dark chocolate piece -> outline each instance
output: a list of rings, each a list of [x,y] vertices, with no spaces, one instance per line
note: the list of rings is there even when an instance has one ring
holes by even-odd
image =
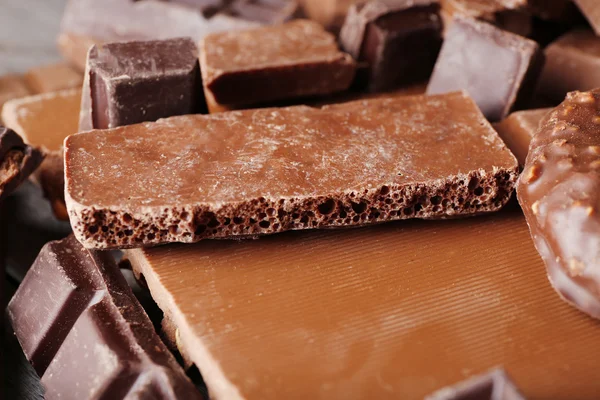
[[[590,29],[577,29],[567,33],[551,44],[545,50],[546,62],[541,75],[538,89],[539,93],[553,100],[562,101],[569,91],[585,91],[600,87],[600,39]]]
[[[399,86],[421,81],[428,78],[435,64],[442,42],[441,36],[442,24],[439,13],[439,3],[434,0],[405,0],[387,1],[378,0],[352,5],[340,34],[341,47],[357,60],[368,62],[370,71],[368,87],[372,91],[390,90]]]
[[[467,18],[457,17],[449,28],[427,90],[427,94],[435,94],[464,89],[471,95],[489,121],[497,121],[506,117],[512,109],[522,107],[530,98],[533,93],[539,72],[543,65],[543,55],[535,42],[517,35],[501,30],[487,23]]]
[[[512,113],[505,119],[498,123],[494,124],[494,127],[508,147],[516,157],[520,165],[524,165],[528,152],[531,140],[538,130],[540,122],[551,110],[551,108],[545,108],[541,109],[537,109],[520,111]]]
[[[153,326],[127,284],[110,254],[87,251],[71,236],[61,241],[50,242],[42,250],[8,307],[8,316],[25,354],[41,377],[48,398],[67,397],[81,399],[122,398],[191,399],[202,398],[155,332]]]
[[[79,240],[90,248],[134,247],[175,241],[194,242],[205,238],[255,235],[302,229],[351,226],[409,218],[440,218],[479,214],[499,210],[511,196],[518,169],[516,160],[465,92],[433,96],[413,96],[374,99],[326,106],[320,109],[303,106],[239,111],[210,115],[189,115],[102,131],[98,130],[69,136],[65,143],[66,202],[72,226]]]
[[[600,253],[600,221],[598,205],[600,201],[600,138],[597,133],[600,128],[600,89],[589,92],[570,92],[563,103],[556,108],[543,119],[538,133],[534,136],[518,188],[518,198],[528,222],[535,245],[546,265],[549,279],[555,289],[563,299],[593,317],[600,318],[600,280],[598,272]]]
[[[2,200],[20,185],[25,180],[29,177],[42,162],[44,158],[43,154],[38,150],[24,143],[22,139],[17,133],[10,129],[0,126],[0,200]]]
[[[479,376],[476,376],[459,383],[454,386],[442,389],[430,395],[425,397],[425,400],[525,400],[525,397],[521,394],[508,375],[503,369],[499,368]]]
[[[283,23],[294,18],[299,13],[299,6],[296,0],[234,0],[232,4],[227,8],[227,13],[233,16],[249,20],[267,24],[272,24]]]
[[[600,35],[600,2],[597,0],[573,0],[576,5],[577,5],[596,33],[596,34]]]
[[[103,129],[159,119],[176,115],[192,114],[200,111],[203,101],[198,62],[198,54],[196,44],[189,38],[180,38],[167,40],[114,43],[92,47],[89,51],[81,107],[79,130]]]

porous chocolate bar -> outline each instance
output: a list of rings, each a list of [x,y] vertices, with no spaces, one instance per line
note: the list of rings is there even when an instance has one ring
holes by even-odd
[[[533,245],[520,210],[504,210],[493,215],[450,221],[409,221],[348,230],[291,232],[245,241],[205,241],[190,245],[170,245],[127,251],[135,272],[146,282],[155,301],[174,322],[177,348],[197,365],[214,398],[271,400],[285,398],[326,399],[421,399],[439,389],[484,373],[497,364],[505,367],[525,397],[533,399],[594,399],[600,387],[596,368],[600,342],[598,323],[559,300],[547,282],[542,262]]]
[[[516,157],[520,165],[524,165],[528,152],[531,140],[538,130],[541,120],[553,109],[549,108],[537,109],[520,111],[512,113],[505,119],[498,123],[494,124],[494,127],[508,147]]]
[[[40,376],[48,398],[100,399],[104,398],[203,399],[200,394],[186,376],[172,355],[158,337],[151,322],[136,299],[110,254],[87,251],[71,236],[61,241],[50,242],[42,250],[8,306],[8,316],[25,354]]]
[[[24,143],[21,137],[11,129],[0,126],[0,201],[10,194],[21,183],[30,176],[41,163],[44,157],[40,151]]]
[[[82,93],[79,131],[110,128],[177,115],[193,114],[202,110],[204,102],[198,62],[198,52],[195,43],[189,37],[164,40],[116,43],[94,46],[89,50],[83,93]]]
[[[326,31],[317,22],[306,20],[296,20],[289,23],[236,32],[227,32],[209,35],[200,42],[200,65],[205,93],[209,108],[220,105],[247,105],[306,96],[323,95],[343,91],[349,87],[355,75],[355,62],[349,55],[339,50],[334,36]]]
[[[425,400],[526,400],[511,380],[507,373],[502,368],[496,368],[488,373],[468,379],[453,386],[442,389],[430,395],[425,397]]]
[[[589,92],[571,92],[563,103],[544,118],[539,131],[533,138],[523,173],[519,181],[518,198],[528,222],[534,242],[547,267],[547,273],[551,283],[562,298],[584,312],[596,318],[600,318],[600,299],[598,265],[600,242],[600,220],[598,206],[600,202],[600,139],[597,133],[600,126],[600,89]]]
[[[577,90],[585,91],[600,87],[600,39],[590,29],[576,29],[562,36],[545,49],[546,62],[541,75],[538,91],[541,95],[556,101],[562,101],[568,92]]]
[[[442,41],[441,36],[442,24],[439,13],[439,3],[434,0],[400,0],[395,2],[376,0],[365,3],[355,4],[350,8],[340,35],[341,47],[356,59],[367,63],[369,71],[368,87],[372,91],[390,90],[395,87],[425,80],[429,77],[437,58]]]
[[[471,215],[499,210],[511,197],[518,170],[517,161],[466,94],[460,92],[435,96],[414,96],[374,99],[327,106],[320,109],[303,106],[238,111],[218,114],[181,116],[108,130],[87,132],[70,136],[65,142],[66,201],[72,226],[79,240],[88,248],[120,248],[172,242],[194,242],[204,238],[259,235],[298,229],[350,226],[410,218],[440,218]]]
[[[457,17],[449,28],[427,90],[428,95],[464,89],[471,95],[486,117],[491,121],[498,121],[505,117],[515,108],[524,106],[530,99],[534,91],[538,76],[543,64],[543,55],[535,42],[520,36],[501,30],[487,23],[468,18]]]

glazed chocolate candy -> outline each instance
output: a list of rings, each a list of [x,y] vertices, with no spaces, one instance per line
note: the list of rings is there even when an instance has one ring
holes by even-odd
[[[11,129],[0,126],[0,201],[10,194],[14,190],[41,164],[44,158],[43,154],[38,150],[24,143],[21,137]]]

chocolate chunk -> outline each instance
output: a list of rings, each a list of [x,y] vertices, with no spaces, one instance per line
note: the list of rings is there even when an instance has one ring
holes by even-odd
[[[127,251],[136,275],[143,275],[157,304],[171,317],[179,332],[178,348],[198,366],[214,398],[235,398],[229,390],[236,389],[242,398],[268,400],[287,398],[324,399],[420,399],[436,390],[488,370],[492,365],[505,365],[526,395],[544,399],[595,399],[597,392],[597,355],[600,348],[598,324],[561,302],[550,288],[521,212],[504,210],[489,216],[449,221],[417,221],[377,225],[360,229],[290,232],[246,241],[208,240],[195,244],[161,246]]]
[[[11,129],[0,126],[0,201],[6,197],[34,172],[37,167],[41,164],[44,158],[43,154],[38,150],[24,143],[21,137]]]
[[[276,24],[285,22],[294,18],[299,12],[299,4],[294,0],[234,0],[227,10],[228,14],[241,18],[268,24]]]
[[[499,210],[511,196],[518,169],[517,162],[465,92],[436,96],[421,96],[375,99],[328,106],[318,109],[304,106],[240,111],[211,115],[184,116],[108,130],[83,133],[67,137],[65,151],[67,205],[72,225],[79,240],[90,248],[132,247],[176,241],[193,242],[204,238],[268,234],[287,230],[356,225],[408,218],[437,218],[475,214]]]
[[[600,35],[600,3],[596,0],[573,0],[576,5],[577,5],[596,33],[596,34]]]
[[[485,374],[471,378],[452,387],[445,388],[425,397],[425,400],[525,400],[525,398],[520,392],[503,369],[495,369]]]
[[[114,43],[91,47],[88,56],[88,64],[85,75],[84,91],[82,95],[79,131],[110,128],[177,115],[192,114],[200,110],[203,102],[198,63],[197,48],[193,41],[188,38],[169,39],[169,40]]]
[[[26,97],[7,102],[2,111],[2,119],[7,127],[21,133],[25,141],[33,146],[41,148],[46,154],[46,158],[33,175],[43,188],[45,196],[50,202],[56,217],[67,221],[68,217],[64,200],[64,176],[62,146],[65,138],[78,131],[78,122],[81,98],[81,89],[71,89]]]
[[[8,316],[25,354],[41,377],[48,398],[69,397],[80,399],[105,398],[127,398],[135,396],[142,398],[173,399],[179,398],[202,399],[200,395],[156,334],[151,323],[125,281],[110,254],[87,251],[71,236],[61,241],[50,242],[42,250],[8,307]]]
[[[400,0],[394,2],[378,0],[352,5],[340,34],[341,47],[357,60],[368,62],[370,69],[368,86],[371,91],[391,90],[395,87],[425,80],[429,77],[437,58],[442,41],[441,36],[442,23],[439,14],[439,3],[433,0]]]
[[[30,69],[24,76],[25,81],[31,92],[35,94],[60,91],[61,90],[76,88],[80,88],[83,81],[83,77],[81,73],[65,63],[57,63],[38,67]]]
[[[524,165],[528,152],[531,140],[537,132],[541,119],[551,111],[551,108],[545,108],[539,109],[520,111],[512,113],[506,118],[500,122],[494,125],[494,127],[508,147],[518,159],[520,165]]]
[[[355,72],[355,63],[349,55],[339,51],[334,36],[326,32],[318,23],[307,20],[297,20],[285,24],[259,28],[241,32],[231,32],[209,35],[200,42],[200,62],[205,93],[210,110],[213,103],[228,105],[246,105],[305,96],[329,94],[347,89],[352,82]]]
[[[532,141],[524,170],[519,182],[518,197],[531,230],[535,245],[546,264],[549,280],[562,298],[584,312],[596,318],[600,318],[600,280],[597,274],[600,244],[600,220],[597,208],[600,200],[600,181],[598,173],[600,166],[600,140],[597,133],[600,122],[600,89],[589,92],[570,92],[564,102],[542,120],[541,128]]]
[[[497,121],[506,117],[512,109],[520,107],[528,101],[533,93],[539,72],[543,64],[543,56],[535,42],[511,33],[503,31],[489,24],[471,19],[458,17],[449,29],[427,90],[427,94],[435,94],[464,89],[471,95],[488,120]]]
[[[591,30],[583,29],[577,29],[566,34],[551,44],[545,49],[546,63],[542,72],[538,89],[539,93],[551,99],[562,101],[568,92],[576,90],[585,91],[600,87],[600,39]]]

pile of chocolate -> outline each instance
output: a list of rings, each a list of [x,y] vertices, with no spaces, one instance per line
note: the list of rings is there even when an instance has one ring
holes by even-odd
[[[9,304],[6,313],[24,353],[40,377],[47,398],[267,399],[294,398],[363,399],[459,399],[596,398],[600,384],[594,373],[600,342],[600,257],[600,88],[600,3],[596,0],[170,0],[69,0],[57,44],[66,62],[32,69],[25,74],[0,77],[0,196],[1,203],[28,177],[41,187],[57,219],[69,221],[73,233],[62,240],[49,242],[42,249]],[[158,321],[150,319],[122,273],[129,268],[163,313]]]

